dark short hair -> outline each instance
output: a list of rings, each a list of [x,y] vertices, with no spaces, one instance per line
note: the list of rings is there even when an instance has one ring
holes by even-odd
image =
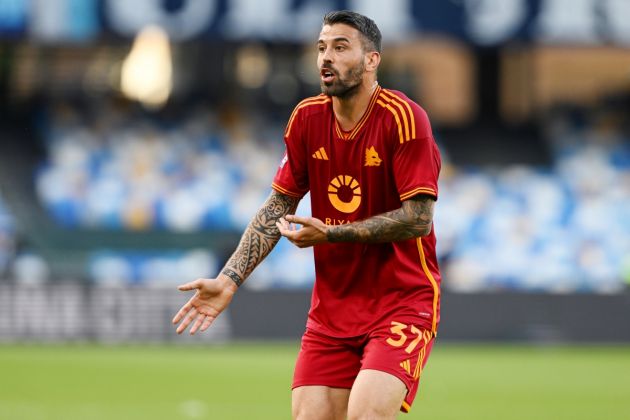
[[[365,50],[381,52],[381,33],[375,22],[371,19],[365,16],[355,12],[346,10],[340,11],[333,11],[326,14],[323,19],[323,25],[344,24],[348,25],[358,30],[363,35],[363,45]]]

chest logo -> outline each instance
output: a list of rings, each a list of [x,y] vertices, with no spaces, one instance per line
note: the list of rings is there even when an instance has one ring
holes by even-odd
[[[326,152],[324,148],[325,147],[320,147],[316,152],[312,154],[312,157],[319,160],[329,160]]]
[[[359,206],[361,202],[361,191],[359,182],[350,176],[346,175],[340,175],[332,179],[328,187],[328,196],[331,203],[338,211],[345,213],[353,213]]]
[[[363,166],[380,166],[380,165],[382,161],[374,148],[374,146],[373,146],[369,148],[366,148],[365,157],[365,165]]]

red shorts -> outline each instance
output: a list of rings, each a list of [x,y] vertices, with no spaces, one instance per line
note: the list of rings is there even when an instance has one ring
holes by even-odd
[[[433,345],[434,335],[430,330],[401,322],[393,321],[389,324],[357,337],[345,338],[331,337],[308,328],[302,338],[301,348],[297,359],[292,388],[296,388],[301,386],[318,385],[339,388],[351,388],[360,370],[371,369],[386,372],[400,379],[407,386],[407,394],[400,410],[408,413],[416,394],[421,373],[427,361]]]

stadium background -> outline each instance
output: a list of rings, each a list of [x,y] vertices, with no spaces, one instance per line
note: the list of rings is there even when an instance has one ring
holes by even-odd
[[[443,277],[443,314],[439,340],[423,380],[425,389],[410,418],[602,418],[626,418],[630,413],[627,397],[630,379],[630,111],[630,2],[622,0],[296,1],[214,0],[0,0],[0,419],[195,418],[288,418],[290,372],[305,318],[313,276],[311,251],[295,249],[284,239],[245,285],[229,310],[206,335],[177,338],[168,322],[186,298],[174,290],[177,283],[216,273],[265,195],[283,151],[282,131],[293,106],[303,97],[318,94],[314,41],[326,10],[350,8],[374,17],[386,41],[378,80],[383,86],[404,91],[428,111],[444,162],[435,222]],[[307,199],[298,212],[309,214]]]

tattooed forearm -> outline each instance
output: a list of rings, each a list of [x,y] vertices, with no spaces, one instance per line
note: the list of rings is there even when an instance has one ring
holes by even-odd
[[[262,207],[258,211],[244,232],[237,248],[226,264],[222,272],[240,286],[256,267],[272,250],[280,238],[280,233],[275,223],[279,218],[295,212],[300,199],[284,195],[274,190]]]
[[[224,268],[222,272],[221,273],[229,277],[239,288],[243,281],[241,277],[235,272],[232,270],[228,268]]]
[[[328,228],[327,235],[329,242],[354,242],[371,243],[394,242],[427,235],[431,232],[434,206],[434,198],[426,195],[419,195],[404,201],[401,208],[360,221]]]

